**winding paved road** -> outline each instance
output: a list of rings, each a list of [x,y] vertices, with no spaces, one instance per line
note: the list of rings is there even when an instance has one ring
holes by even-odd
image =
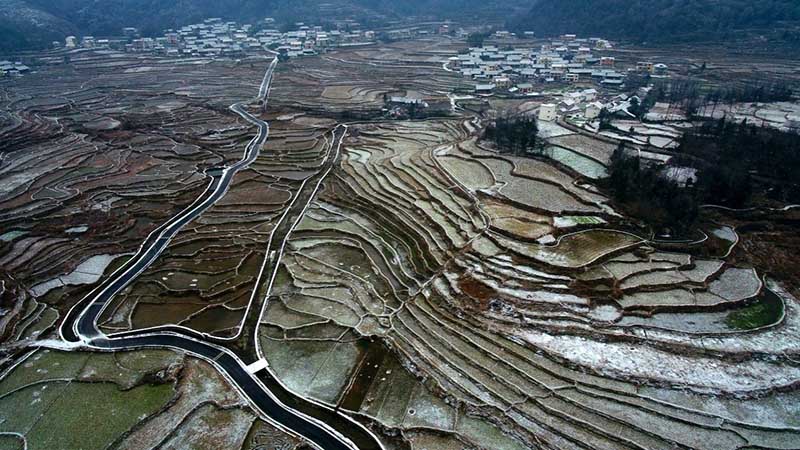
[[[214,175],[208,187],[195,202],[152,232],[131,259],[71,309],[60,328],[61,338],[67,342],[80,344],[80,348],[107,351],[153,348],[178,349],[205,360],[217,367],[260,415],[275,424],[302,436],[321,449],[342,450],[360,449],[364,450],[383,449],[378,439],[353,419],[324,406],[299,397],[288,390],[265,369],[251,375],[244,359],[252,361],[260,359],[257,329],[280,257],[273,258],[272,240],[261,272],[270,278],[265,291],[259,281],[242,325],[241,338],[226,343],[190,329],[177,326],[168,326],[116,334],[109,337],[99,330],[97,321],[112,298],[133,281],[156,260],[176,234],[186,225],[204,212],[224,196],[235,174],[255,161],[269,134],[269,125],[248,113],[240,103],[232,105],[230,109],[258,127],[258,133],[248,144],[241,160]],[[338,157],[341,141],[346,133],[346,126],[341,126],[334,130],[325,164],[322,169],[304,185],[275,228],[279,232],[273,235],[281,253],[290,234],[313,199],[322,181]],[[256,99],[262,107],[266,107],[271,82],[277,62],[276,57],[267,69]]]

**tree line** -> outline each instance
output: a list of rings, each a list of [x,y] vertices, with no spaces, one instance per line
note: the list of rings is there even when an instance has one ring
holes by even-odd
[[[639,158],[637,153],[629,150],[622,142],[613,153],[609,167],[610,177],[603,182],[615,201],[632,216],[643,218],[652,226],[659,230],[667,229],[679,234],[686,232],[694,225],[698,215],[698,202],[692,190],[681,187],[677,182],[666,178],[664,174],[664,167],[656,164],[647,164]]]
[[[748,200],[755,181],[762,186],[771,198],[785,202],[800,202],[800,135],[763,126],[758,126],[744,121],[737,123],[723,119],[707,121],[684,134],[681,140],[679,150],[685,158],[698,161],[706,179],[702,181],[707,200],[723,203],[727,206],[740,207]]]
[[[519,156],[525,155],[536,147],[537,141],[538,126],[536,120],[530,116],[522,116],[512,118],[506,117],[502,117],[489,124],[484,131],[483,138],[493,142],[499,151],[513,154]]]
[[[600,35],[611,38],[631,39],[640,42],[695,42],[702,40],[730,41],[745,36],[744,30],[756,29],[771,32],[780,28],[790,29],[790,25],[800,21],[800,4],[795,0],[716,0],[589,0],[540,0],[533,3],[530,12],[526,15],[510,17],[507,28],[516,31],[535,30],[538,35],[558,35],[566,33],[577,33],[581,35]]]
[[[694,78],[689,77],[681,79],[659,80],[655,82],[643,101],[637,115],[641,117],[657,102],[668,103],[671,109],[677,108],[685,112],[687,117],[691,118],[702,112],[713,115],[719,106],[730,105],[738,103],[762,103],[788,101],[792,101],[795,91],[790,84],[782,80],[767,81],[759,80],[753,80],[736,83],[730,83],[718,86],[709,86]],[[646,85],[651,79],[646,76],[641,84]]]
[[[751,124],[744,121],[738,123],[722,119],[714,121],[707,121],[685,133],[676,151],[679,155],[673,158],[667,167],[642,161],[637,154],[620,144],[611,158],[609,178],[603,182],[614,200],[631,215],[645,219],[653,227],[683,233],[694,225],[698,217],[698,209],[700,204],[717,204],[734,208],[746,207],[756,192],[765,194],[766,198],[784,203],[800,203],[800,135]],[[696,176],[688,178],[684,186],[666,176],[669,166],[696,170]]]

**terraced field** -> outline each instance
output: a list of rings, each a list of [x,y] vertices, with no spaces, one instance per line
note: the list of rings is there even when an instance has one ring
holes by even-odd
[[[433,38],[407,42],[399,42],[359,48],[344,48],[317,58],[292,60],[279,68],[273,91],[273,103],[277,108],[306,113],[330,115],[351,119],[356,118],[368,119],[380,114],[384,104],[384,96],[406,96],[423,99],[431,105],[442,104],[449,108],[450,102],[448,95],[453,89],[460,88],[471,90],[473,86],[458,75],[441,69],[442,61],[458,45]]]
[[[446,38],[341,50],[279,64],[266,110],[248,102],[258,94],[266,61],[176,60],[93,51],[43,55],[48,65],[18,83],[0,82],[0,330],[4,371],[0,381],[0,447],[14,448],[301,448],[308,443],[259,415],[213,364],[173,351],[140,350],[121,353],[60,352],[38,346],[66,348],[54,330],[72,306],[129,259],[152,231],[200,197],[224,168],[239,161],[258,128],[228,108],[239,101],[269,124],[269,137],[254,162],[236,174],[222,199],[181,228],[164,251],[104,308],[97,326],[110,336],[170,324],[241,354],[258,353],[246,366],[331,414],[344,414],[369,428],[385,448],[436,449],[800,449],[800,310],[796,299],[760,268],[743,265],[734,255],[740,240],[733,226],[704,223],[703,238],[691,243],[654,241],[619,214],[593,182],[604,176],[614,144],[560,124],[542,125],[548,151],[537,159],[497,153],[478,138],[486,111],[463,109],[447,95],[463,83],[440,65],[454,50]],[[382,111],[384,95],[404,95],[448,105],[440,116],[411,121],[389,120]],[[103,399],[74,417],[102,433],[68,433],[80,425],[64,420],[79,398]],[[258,343],[253,350],[232,339],[253,332]],[[635,136],[672,136],[673,130],[639,129]]]
[[[452,448],[454,441],[487,448],[795,448],[800,437],[793,419],[797,368],[791,357],[798,349],[793,335],[795,299],[775,286],[777,295],[765,290],[760,273],[716,259],[668,250],[619,227],[620,217],[591,185],[575,183],[574,176],[544,161],[496,155],[476,143],[472,124],[458,119],[355,125],[339,168],[293,234],[262,325],[263,348],[289,348],[266,354],[278,377],[295,390],[400,432],[416,448]],[[607,163],[614,146],[567,130],[551,129],[552,143],[600,166]],[[787,306],[785,315],[773,316],[766,328],[745,332],[730,327],[729,315],[775,300]],[[593,167],[579,160],[561,163],[576,170]]]
[[[110,332],[172,324],[182,325],[205,333],[224,335],[237,332],[246,307],[250,303],[275,222],[296,196],[299,188],[321,166],[330,147],[330,135],[319,129],[286,125],[272,129],[269,143],[254,163],[237,174],[223,199],[181,230],[158,260],[118,297],[108,310],[102,323]]]
[[[120,448],[145,449],[160,445],[166,448],[240,448],[266,436],[274,443],[298,444],[296,439],[277,430],[259,419],[211,366],[199,360],[166,351],[146,351],[110,354],[68,353],[42,349],[26,355],[17,368],[0,382],[0,431],[4,448],[50,449],[55,448],[106,448],[111,445]],[[81,433],[80,429],[91,429],[92,433]]]
[[[500,157],[477,147],[468,127],[457,120],[356,125],[340,165],[292,236],[262,327],[262,344],[269,362],[280,379],[293,389],[398,431],[418,448],[452,448],[454,440],[487,448],[795,448],[800,436],[796,421],[771,421],[765,417],[788,417],[795,412],[793,387],[800,373],[789,355],[798,352],[792,331],[798,318],[788,313],[766,329],[743,334],[725,324],[725,317],[750,304],[774,300],[755,270],[731,266],[724,261],[659,250],[647,239],[613,227],[620,220],[598,193],[570,182],[569,175],[538,161]],[[784,337],[780,349],[766,344],[769,335]],[[779,300],[796,309],[795,300],[783,291]],[[713,399],[724,399],[725,408],[705,406]],[[430,429],[445,433],[435,439],[428,435]],[[748,414],[756,409],[765,412],[757,418]]]
[[[3,180],[0,213],[3,247],[0,253],[4,289],[13,311],[5,317],[3,334],[19,336],[47,329],[77,298],[64,295],[97,282],[103,273],[119,265],[157,225],[192,202],[208,185],[206,170],[241,158],[241,146],[252,137],[252,127],[226,109],[234,100],[252,96],[264,67],[200,60],[184,60],[174,65],[163,60],[96,52],[73,54],[69,64],[52,65],[25,79],[24,83],[4,84],[0,98],[2,167],[0,173]],[[58,63],[64,57],[42,57],[43,62]]]

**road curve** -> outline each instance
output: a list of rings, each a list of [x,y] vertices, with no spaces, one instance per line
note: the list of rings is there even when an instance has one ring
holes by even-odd
[[[320,448],[327,450],[352,450],[357,448],[350,440],[322,422],[312,418],[284,405],[259,379],[247,371],[243,362],[227,349],[180,335],[164,332],[112,339],[97,337],[84,342],[85,347],[102,351],[153,348],[178,349],[211,363],[216,366],[238,391],[245,397],[260,416],[267,418],[281,427],[302,436]]]
[[[354,440],[367,449],[383,449],[378,439],[364,427],[348,417],[329,409],[323,409],[291,393],[269,375],[257,376],[248,372],[246,363],[231,349],[214,342],[208,342],[202,333],[180,327],[165,327],[159,330],[135,331],[109,337],[99,330],[97,320],[113,297],[128,285],[155,261],[179,230],[213,205],[224,196],[235,174],[255,161],[269,134],[269,124],[250,115],[241,104],[233,104],[230,109],[258,127],[258,133],[248,144],[241,160],[211,176],[211,181],[201,196],[185,209],[151,232],[131,259],[74,306],[67,315],[59,330],[60,336],[66,342],[80,344],[80,348],[102,351],[112,351],[148,348],[161,348],[178,349],[205,360],[218,368],[259,414],[279,426],[302,436],[319,448],[335,450],[348,450],[359,449]],[[268,68],[256,99],[263,108],[267,103],[272,75],[277,63],[275,58]],[[304,195],[303,212],[313,198],[314,193]],[[304,413],[286,405],[286,401],[295,406],[302,406]],[[330,145],[336,145],[336,130]],[[344,136],[342,132],[339,136],[339,145]],[[332,426],[335,421],[338,430]]]

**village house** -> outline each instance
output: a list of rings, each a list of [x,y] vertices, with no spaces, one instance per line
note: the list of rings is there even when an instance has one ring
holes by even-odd
[[[496,86],[493,84],[479,84],[475,86],[475,93],[481,95],[488,95],[492,93]]]
[[[654,63],[652,62],[637,62],[636,67],[636,71],[638,72],[653,73],[654,69]]]
[[[613,57],[601,57],[600,60],[600,64],[602,67],[613,68],[615,65],[615,58]]]
[[[416,105],[422,108],[427,108],[428,104],[421,99],[409,97],[401,96],[393,96],[389,98],[389,103],[395,105],[406,105],[404,106]]]
[[[505,76],[497,76],[493,78],[493,84],[498,88],[502,89],[506,89],[510,87],[511,85],[511,81],[509,77]]]
[[[542,121],[546,121],[551,122],[556,120],[557,116],[557,106],[554,104],[542,104],[539,109],[538,114],[538,119]]]
[[[595,100],[597,98],[598,92],[597,90],[593,88],[588,88],[590,89],[586,89],[581,92],[584,101],[591,102]]]
[[[348,27],[352,31],[343,32],[336,29],[326,33],[321,26],[296,23],[296,29],[282,33],[272,28],[258,30],[250,24],[239,25],[235,22],[224,22],[219,18],[207,18],[201,23],[182,26],[177,30],[166,30],[163,36],[155,38],[138,38],[138,30],[130,27],[123,29],[123,33],[128,39],[128,44],[120,43],[120,47],[132,52],[152,52],[167,56],[241,57],[247,54],[277,50],[288,57],[297,56],[313,55],[337,45],[358,45],[371,42],[375,36],[372,30],[360,31],[354,21],[339,25]],[[87,43],[86,37],[83,42],[84,46],[91,47],[102,46],[102,42]],[[262,23],[273,24],[275,19],[267,18]],[[67,48],[74,48],[68,39]]]
[[[519,94],[526,95],[534,92],[533,85],[534,84],[528,83],[521,83],[516,85],[517,91]]]
[[[5,75],[21,75],[30,71],[29,67],[19,62],[4,61],[0,61],[0,74]]]
[[[129,39],[131,39],[139,37],[139,31],[137,28],[131,27],[126,27],[122,29],[123,35],[123,36]]]
[[[559,82],[574,83],[593,81],[600,85],[615,89],[624,86],[625,73],[614,70],[616,62],[614,57],[592,55],[592,46],[597,42],[597,38],[587,39],[564,35],[561,39],[542,44],[538,49],[514,48],[499,49],[495,46],[473,47],[465,53],[449,57],[445,62],[445,66],[458,71],[465,77],[479,80],[480,84],[494,84],[497,89],[507,89],[513,93],[519,93],[520,89],[514,84],[532,83],[555,83]]]
[[[592,120],[598,117],[604,106],[601,102],[592,102],[587,105],[584,113],[584,117],[589,120]]]

